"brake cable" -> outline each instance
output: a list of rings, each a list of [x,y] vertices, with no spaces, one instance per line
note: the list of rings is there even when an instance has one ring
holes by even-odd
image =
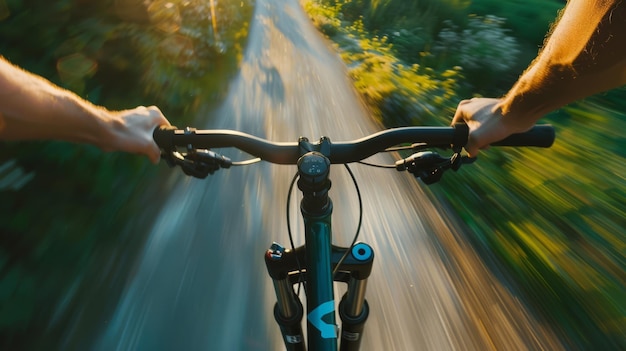
[[[357,194],[359,205],[359,219],[356,232],[350,245],[348,249],[344,253],[338,262],[335,268],[332,273],[333,277],[336,274],[339,268],[348,255],[352,250],[356,243],[358,239],[362,225],[363,211],[363,206],[361,194],[358,184],[355,177],[348,164],[344,164],[344,165],[353,181]]]
[[[428,185],[438,182],[446,170],[450,169],[457,171],[462,164],[466,164],[473,163],[476,159],[461,154],[461,147],[453,147],[453,155],[449,157],[444,157],[433,151],[426,150],[432,148],[449,149],[448,146],[429,145],[424,143],[415,143],[410,146],[403,146],[385,149],[383,152],[392,152],[410,150],[417,151],[408,157],[396,161],[394,165],[375,164],[369,162],[361,161],[357,162],[366,166],[389,169],[394,168],[399,171],[408,171]]]
[[[333,277],[337,273],[338,269],[345,260],[350,252],[351,252],[357,241],[362,227],[363,213],[363,205],[361,193],[355,175],[347,164],[344,165],[350,176],[355,186],[359,205],[359,218],[356,232],[350,245],[339,260],[332,273]],[[290,184],[287,197],[286,213],[287,223],[287,228],[290,245],[292,250],[295,251],[295,246],[293,238],[293,234],[291,228],[290,212],[291,194],[298,178],[298,173],[293,178]],[[307,285],[305,280],[299,279],[298,284],[297,296],[300,294],[300,285]],[[302,269],[297,254],[296,257],[296,263],[298,267],[298,271],[302,274]],[[305,293],[306,295],[306,288]]]
[[[287,228],[289,240],[291,246],[291,250],[295,252],[295,246],[291,229],[290,212],[291,195],[296,182],[300,175],[297,172],[292,179],[289,188],[287,196],[286,213],[287,224]],[[300,296],[300,289],[302,285],[305,285],[305,295],[306,293],[306,281],[302,277],[303,270],[300,261],[297,254],[296,256],[295,254],[296,264],[298,268],[299,275],[297,295]]]

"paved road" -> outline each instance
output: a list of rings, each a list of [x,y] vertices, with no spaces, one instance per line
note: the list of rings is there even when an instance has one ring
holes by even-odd
[[[285,222],[285,201],[289,183],[295,171],[292,167],[257,164],[249,167],[226,170],[204,181],[173,177],[179,183],[155,224],[138,265],[127,286],[115,313],[95,343],[94,350],[281,350],[281,339],[272,319],[273,291],[262,260],[263,253],[273,240],[288,244]],[[548,330],[535,320],[510,290],[484,266],[460,234],[448,228],[447,222],[432,205],[414,180],[393,171],[365,168],[356,164],[353,168],[360,184],[365,206],[362,240],[371,244],[377,255],[367,294],[371,309],[363,346],[363,350],[558,350],[563,348]],[[240,72],[223,107],[211,117],[198,116],[196,128],[232,128],[278,141],[295,141],[300,134],[315,139],[324,134],[336,141],[356,139],[379,129],[370,121],[361,103],[353,91],[339,58],[311,25],[296,0],[257,0],[257,6],[250,32],[250,39]],[[337,244],[347,246],[356,228],[358,208],[354,189],[342,167],[333,168],[334,237]],[[296,202],[291,207],[293,228],[301,229]],[[239,154],[232,152],[230,157],[239,158]],[[296,244],[303,243],[298,235]]]

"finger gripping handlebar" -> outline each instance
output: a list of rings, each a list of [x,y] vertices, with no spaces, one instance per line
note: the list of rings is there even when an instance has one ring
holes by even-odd
[[[174,133],[179,129],[175,126],[158,126],[153,132],[153,138],[156,144],[162,149],[168,151],[175,149],[175,146],[173,140]]]

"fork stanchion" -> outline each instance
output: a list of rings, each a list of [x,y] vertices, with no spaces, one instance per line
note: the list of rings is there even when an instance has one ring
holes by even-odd
[[[295,251],[287,250],[277,243],[273,243],[271,247],[265,252],[265,260],[269,275],[272,279],[276,295],[277,301],[274,308],[274,317],[281,331],[285,345],[287,351],[305,351],[306,349],[302,329],[303,307],[301,302],[294,292],[292,282],[290,281],[289,272],[295,268],[294,265],[298,265],[296,256],[299,254]]]
[[[342,299],[339,305],[339,314],[342,324],[340,346],[340,351],[359,351],[365,324],[369,315],[369,306],[365,298],[367,280],[371,272],[374,256],[374,252],[370,245],[361,242],[356,244],[350,249],[350,253],[339,269],[347,274],[347,278],[339,279],[347,283],[347,290]]]

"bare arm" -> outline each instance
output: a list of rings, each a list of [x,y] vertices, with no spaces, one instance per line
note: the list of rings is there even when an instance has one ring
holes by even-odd
[[[511,134],[528,130],[544,115],[576,100],[626,84],[626,4],[621,0],[570,0],[558,22],[540,54],[506,95],[500,99],[476,99],[461,101],[452,123],[465,121],[470,127],[470,140],[466,149],[473,156],[482,148]]]
[[[0,140],[21,140],[50,139],[93,144],[105,151],[122,151],[143,154],[149,157],[153,163],[159,160],[159,151],[152,139],[152,130],[159,125],[169,125],[169,123],[157,107],[138,107],[134,109],[121,111],[110,111],[102,107],[96,106],[67,90],[63,89],[40,77],[16,67],[0,56]]]

